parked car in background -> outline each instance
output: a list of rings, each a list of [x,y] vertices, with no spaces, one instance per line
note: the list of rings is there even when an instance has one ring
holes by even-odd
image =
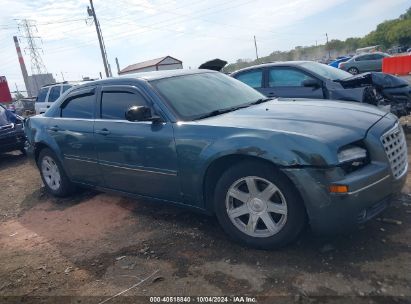
[[[395,46],[387,50],[387,53],[391,55],[404,53],[407,52],[408,47],[406,46]]]
[[[362,74],[354,76],[344,71],[320,63],[309,61],[289,61],[257,65],[236,71],[231,76],[249,85],[268,97],[307,98],[354,101],[366,103],[386,108],[399,117],[407,115],[411,110],[411,87],[405,80],[388,74],[375,72]]]
[[[376,71],[382,71],[382,60],[387,57],[391,57],[388,54],[380,52],[376,52],[374,53],[369,53],[365,54],[357,55],[346,61],[339,64],[339,66],[337,67],[354,75],[365,72]]]
[[[14,102],[15,112],[17,114],[21,116],[26,116],[31,115],[36,113],[35,108],[35,98],[22,98]]]
[[[341,56],[343,57],[338,57],[327,65],[331,66],[335,68],[339,68],[338,67],[340,63],[348,61],[351,57],[347,56]]]
[[[173,70],[142,73],[92,82],[74,88],[52,105],[46,114],[26,118],[27,150],[36,162],[47,191],[57,196],[69,195],[77,184],[139,197],[148,197],[173,203],[216,215],[221,225],[230,236],[244,244],[258,248],[272,248],[287,244],[298,236],[308,221],[314,230],[329,233],[349,230],[377,215],[388,206],[391,197],[401,190],[407,175],[407,146],[401,126],[395,116],[368,105],[356,103],[321,101],[273,101],[245,84],[219,72],[204,70]]]
[[[4,106],[0,105],[0,153],[8,152],[16,150],[19,150],[23,153],[25,153],[24,147],[26,139],[24,132],[23,118],[7,110]]]
[[[64,83],[58,83],[46,85],[42,87],[39,91],[38,95],[36,98],[35,104],[35,108],[36,114],[42,114],[46,112],[48,108],[52,105],[54,101],[58,99],[66,90],[70,89],[73,85],[73,84],[66,82],[62,82]]]

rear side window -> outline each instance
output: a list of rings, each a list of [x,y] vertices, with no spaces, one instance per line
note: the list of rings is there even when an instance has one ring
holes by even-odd
[[[95,95],[84,95],[72,98],[67,102],[61,110],[61,117],[68,118],[76,118],[89,119],[93,118],[94,107]]]
[[[39,92],[37,97],[36,102],[45,102],[46,97],[49,90],[49,88],[42,88]]]
[[[49,99],[48,97],[48,102],[53,102],[58,99],[59,95],[60,97],[60,92],[61,86],[55,86],[50,89]]]
[[[257,70],[259,71],[254,71],[242,73],[239,75],[235,77],[237,79],[250,86],[254,88],[261,88],[262,86],[262,70]]]
[[[101,118],[106,119],[125,120],[125,114],[128,108],[132,106],[146,106],[147,104],[143,96],[137,93],[126,92],[102,92],[101,109]]]

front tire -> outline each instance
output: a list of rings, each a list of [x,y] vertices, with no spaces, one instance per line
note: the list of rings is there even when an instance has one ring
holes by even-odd
[[[39,169],[42,180],[48,192],[55,196],[60,197],[64,197],[70,195],[74,190],[74,186],[69,179],[66,174],[60,162],[54,152],[47,148],[45,148],[40,151],[37,164]]]
[[[222,174],[217,184],[214,199],[214,206],[218,220],[223,228],[234,240],[251,247],[261,249],[269,249],[282,247],[291,242],[299,235],[306,225],[306,214],[304,206],[293,184],[280,172],[271,166],[255,161],[247,161],[230,168]]]
[[[359,74],[359,72],[358,68],[352,67],[347,70],[350,74],[355,75]]]

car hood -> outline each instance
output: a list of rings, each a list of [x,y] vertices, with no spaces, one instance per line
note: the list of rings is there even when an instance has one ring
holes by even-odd
[[[276,99],[268,102],[209,118],[197,121],[200,124],[220,126],[274,131],[312,137],[328,143],[332,142],[340,144],[344,142],[349,143],[364,138],[368,130],[387,113],[375,107],[353,102],[348,102],[317,100]]]
[[[358,87],[366,85],[372,85],[380,89],[393,88],[403,87],[409,85],[407,81],[398,77],[388,74],[380,72],[367,72],[369,73],[364,73],[347,78],[342,80],[337,81],[345,88],[349,88]]]

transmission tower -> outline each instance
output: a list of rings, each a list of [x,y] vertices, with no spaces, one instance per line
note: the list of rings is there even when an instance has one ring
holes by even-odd
[[[32,74],[46,74],[47,71],[40,54],[43,51],[41,47],[39,47],[37,41],[42,38],[38,36],[34,36],[34,32],[38,32],[35,22],[33,20],[23,19],[18,22],[18,26],[21,37],[25,39],[26,44],[25,51],[26,49],[29,53],[31,61],[31,68]]]

